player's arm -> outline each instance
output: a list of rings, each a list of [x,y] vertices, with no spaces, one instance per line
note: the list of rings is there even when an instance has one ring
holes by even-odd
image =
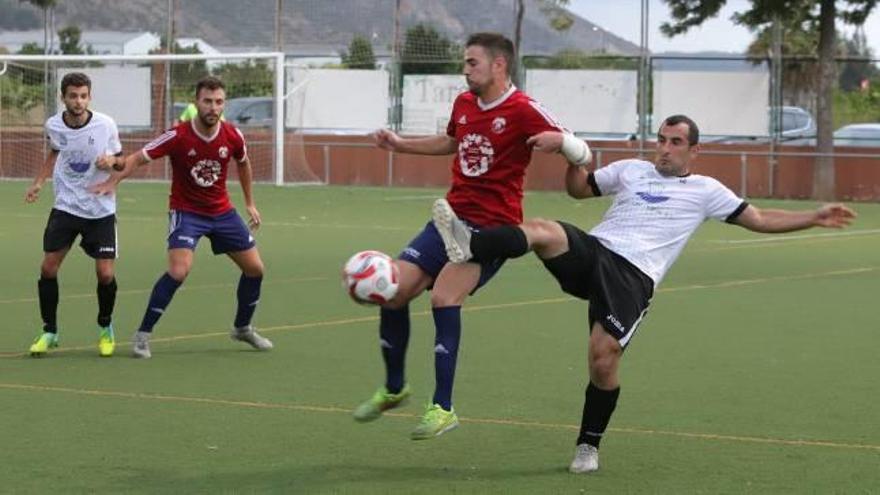
[[[33,182],[26,191],[25,200],[28,203],[34,203],[39,197],[39,193],[45,182],[51,175],[58,156],[59,152],[50,148],[50,149]]]
[[[410,138],[404,138],[387,129],[380,129],[372,134],[375,144],[380,148],[400,153],[428,155],[447,155],[455,153],[458,148],[458,143],[453,137],[446,134],[440,134],[426,137]]]
[[[118,156],[105,156],[98,159],[104,159],[112,163],[112,169],[119,173],[113,173],[103,182],[96,184],[89,189],[92,193],[100,195],[106,195],[114,193],[119,183],[133,173],[135,169],[152,161],[152,159],[142,150],[124,157]]]
[[[261,216],[255,205],[252,192],[252,168],[248,157],[244,156],[241,160],[236,160],[238,167],[238,171],[239,179],[245,202],[246,209],[249,216],[249,226],[254,232],[261,226]]]
[[[587,171],[585,166],[592,162],[592,154],[587,143],[567,132],[553,131],[543,131],[528,138],[527,144],[535,150],[548,153],[561,153],[569,164],[565,178],[566,190],[568,195],[576,199],[583,199],[600,195],[592,174]]]
[[[856,216],[855,212],[841,204],[826,204],[814,210],[797,211],[774,209],[762,209],[749,204],[732,222],[749,230],[764,233],[782,233],[802,230],[814,227],[835,228],[842,228],[848,226]]]

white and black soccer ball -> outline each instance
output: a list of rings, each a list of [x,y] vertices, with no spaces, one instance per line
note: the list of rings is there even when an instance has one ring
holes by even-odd
[[[350,297],[356,302],[362,304],[374,304],[381,305],[392,299],[396,294],[399,288],[398,277],[398,268],[390,256],[378,251],[369,250],[356,253],[345,263],[342,274],[344,286]]]

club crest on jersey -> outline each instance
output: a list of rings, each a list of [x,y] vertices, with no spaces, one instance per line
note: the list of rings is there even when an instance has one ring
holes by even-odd
[[[492,129],[496,134],[500,134],[505,130],[506,126],[506,119],[502,117],[498,117],[493,120],[492,125]]]
[[[227,158],[228,154],[228,147],[224,146],[221,146],[218,151],[220,158],[223,159]]]
[[[221,168],[220,163],[214,160],[205,159],[199,161],[191,168],[190,173],[197,184],[202,187],[210,187],[219,179]]]
[[[461,125],[465,125],[467,124],[467,120],[466,115],[462,115],[458,121],[458,124]]]
[[[476,177],[486,173],[491,166],[494,158],[494,149],[489,139],[482,135],[473,133],[465,135],[459,144],[458,151],[460,168],[465,176]]]
[[[76,174],[83,174],[90,168],[91,162],[87,157],[83,151],[79,151],[77,150],[70,153],[67,163],[70,170]]]
[[[188,153],[187,155],[190,157],[196,156],[197,153],[196,152],[193,148],[191,148]]]
[[[88,145],[94,145],[95,141],[93,136],[90,135],[88,138]]]

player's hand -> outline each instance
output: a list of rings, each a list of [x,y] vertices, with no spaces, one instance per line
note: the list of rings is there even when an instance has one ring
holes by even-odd
[[[855,212],[843,205],[838,203],[822,205],[816,212],[816,225],[828,228],[842,228],[850,225],[853,219],[857,216]]]
[[[262,222],[261,217],[259,212],[255,206],[248,206],[246,207],[249,217],[248,226],[252,232],[256,232],[260,227]]]
[[[400,140],[399,136],[395,133],[387,129],[380,129],[371,134],[377,147],[391,151],[396,151]]]
[[[96,160],[95,165],[99,170],[108,171],[112,168],[115,163],[115,157],[110,155],[100,155]]]
[[[117,187],[117,183],[111,179],[108,180],[94,185],[89,188],[89,191],[99,196],[107,195],[111,195],[115,193]]]
[[[554,153],[560,151],[563,141],[563,135],[561,132],[553,131],[545,131],[527,138],[527,144],[536,150],[548,153]]]
[[[30,185],[26,191],[25,198],[25,203],[33,203],[39,199],[39,193],[42,187],[41,185],[35,185]]]

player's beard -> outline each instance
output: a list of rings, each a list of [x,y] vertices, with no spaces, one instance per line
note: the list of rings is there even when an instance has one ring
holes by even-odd
[[[205,128],[210,128],[217,124],[219,120],[219,115],[213,114],[204,114],[206,115],[199,114],[198,117]]]

